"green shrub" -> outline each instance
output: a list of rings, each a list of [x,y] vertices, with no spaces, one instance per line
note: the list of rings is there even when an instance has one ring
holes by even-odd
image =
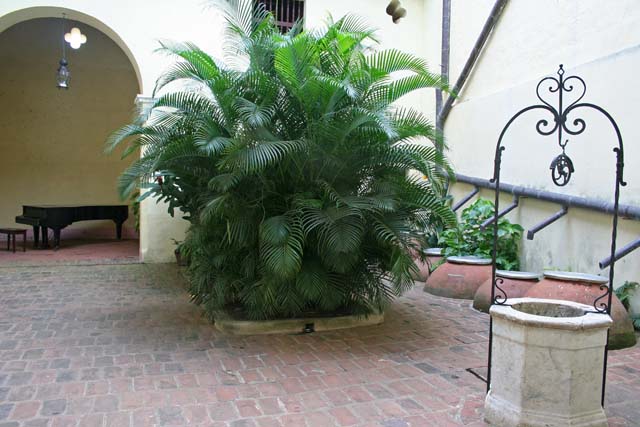
[[[481,224],[494,215],[494,205],[491,201],[484,199],[479,199],[462,212],[458,226],[447,229],[440,233],[439,243],[443,248],[444,256],[461,255],[471,255],[486,258],[492,258],[493,242],[493,226],[489,226],[485,230],[481,230]],[[498,220],[498,238],[496,264],[499,269],[508,270],[519,270],[519,245],[524,230],[519,224],[513,224],[503,217]]]
[[[627,281],[624,284],[615,289],[615,293],[627,311],[631,310],[630,309],[630,303],[631,299],[636,292],[640,289],[640,283]],[[631,315],[631,319],[635,329],[640,331],[640,315]]]
[[[240,309],[248,318],[267,319],[299,316],[311,312],[343,312],[366,314],[382,309],[387,302],[413,285],[412,274],[418,270],[409,252],[422,245],[420,232],[437,223],[455,224],[455,216],[444,202],[444,178],[451,173],[433,126],[420,112],[394,104],[400,98],[419,89],[435,87],[446,89],[439,76],[429,73],[423,60],[396,50],[371,52],[374,32],[356,17],[346,16],[321,31],[302,32],[298,26],[282,36],[270,15],[250,1],[227,1],[227,49],[233,60],[222,64],[191,44],[163,42],[162,49],[179,59],[158,81],[156,91],[177,80],[189,82],[187,88],[162,94],[144,123],[133,123],[114,133],[108,145],[112,148],[133,136],[128,153],[142,145],[144,156],[122,175],[119,186],[122,195],[141,187],[146,190],[142,197],[152,196],[168,203],[171,214],[178,208],[191,223],[183,248],[189,253],[190,292],[212,317],[218,309]]]

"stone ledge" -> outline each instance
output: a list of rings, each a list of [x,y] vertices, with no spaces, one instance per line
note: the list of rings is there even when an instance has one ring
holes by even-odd
[[[330,317],[315,317],[291,319],[254,321],[248,320],[241,320],[235,319],[223,312],[217,312],[214,317],[216,329],[224,333],[231,335],[255,335],[278,334],[291,334],[304,333],[307,326],[312,325],[313,332],[328,331],[366,326],[371,326],[378,325],[384,322],[384,313],[376,313],[366,316],[358,316],[354,315]]]

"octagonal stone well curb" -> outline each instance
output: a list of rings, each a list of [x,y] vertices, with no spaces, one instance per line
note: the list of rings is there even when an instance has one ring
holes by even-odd
[[[510,305],[493,305],[490,310],[493,323],[492,370],[490,390],[485,400],[485,419],[490,425],[498,427],[607,427],[607,419],[601,404],[602,383],[607,332],[612,323],[611,316],[594,312],[593,307],[569,301],[528,298],[509,299]]]
[[[358,327],[379,325],[384,322],[384,313],[373,313],[366,316],[352,315],[346,315],[330,317],[314,317],[290,319],[268,320],[247,320],[234,318],[227,313],[221,312],[216,312],[214,316],[216,329],[226,334],[239,336],[252,335],[281,334],[296,334],[314,332],[338,330]]]

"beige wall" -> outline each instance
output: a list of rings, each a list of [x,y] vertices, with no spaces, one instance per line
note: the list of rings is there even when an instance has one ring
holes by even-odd
[[[635,124],[640,97],[640,91],[633,90],[640,61],[640,11],[635,0],[617,0],[610,2],[595,0],[570,1],[566,0],[511,0],[472,75],[450,114],[445,130],[451,160],[458,173],[486,178],[491,176],[495,146],[500,130],[513,113],[535,101],[535,85],[540,78],[554,73],[562,62],[569,73],[578,73],[588,82],[587,99],[605,107],[617,120],[626,142],[626,177],[629,185],[622,190],[621,203],[640,204],[640,168],[633,164],[640,158],[639,131]],[[610,126],[594,113],[584,114],[590,128],[579,138],[572,138],[567,151],[576,164],[577,172],[569,186],[560,189],[551,184],[548,166],[559,151],[553,140],[538,137],[534,129],[535,120],[530,117],[514,127],[505,141],[508,147],[504,157],[503,181],[575,195],[612,200],[614,156],[612,150],[615,141]],[[611,217],[606,215],[571,208],[569,215],[537,234],[535,240],[522,242],[523,267],[539,272],[546,268],[566,269],[606,275],[608,271],[598,269],[598,261],[609,254]],[[381,38],[385,47],[393,46],[424,56],[436,72],[440,64],[442,0],[401,1],[408,11],[408,19],[394,26],[385,12],[386,0],[363,0],[347,2],[336,0],[318,1],[310,0],[307,7],[309,26],[319,24],[327,10],[338,16],[348,11],[359,14],[381,29]],[[456,81],[495,1],[491,0],[452,0],[450,82]],[[508,217],[528,228],[560,209],[557,205],[532,200],[525,200]],[[640,281],[640,251],[635,251],[617,264],[616,286],[627,280]],[[619,246],[640,237],[640,222],[620,220]],[[430,117],[435,117],[433,95],[431,91],[408,101],[418,106]],[[470,191],[469,185],[457,184],[451,190],[456,199]],[[634,302],[635,311],[640,311],[640,295]],[[491,192],[482,192],[483,197],[492,197]],[[510,197],[504,196],[504,203],[510,202]]]
[[[554,73],[561,61],[569,71],[581,74],[589,84],[588,99],[604,106],[616,117],[625,138],[628,187],[623,188],[622,203],[640,203],[640,169],[634,165],[639,153],[636,107],[640,91],[630,90],[636,79],[634,73],[639,67],[640,11],[635,0],[618,0],[607,2],[596,0],[511,0],[468,84],[453,109],[446,127],[451,159],[460,173],[487,178],[491,174],[492,154],[499,131],[511,114],[535,100],[533,90],[538,78]],[[157,0],[151,8],[146,2],[83,0],[6,0],[0,3],[0,31],[26,15],[57,16],[63,7],[74,18],[88,22],[108,35],[124,50],[137,69],[142,95],[149,96],[156,78],[169,59],[153,53],[159,38],[190,40],[221,58],[220,15],[214,10],[206,10],[200,0],[183,1]],[[403,0],[409,16],[398,25],[394,25],[384,11],[388,0],[307,0],[307,27],[320,26],[329,10],[335,18],[352,11],[380,29],[379,35],[384,47],[395,47],[426,57],[434,72],[440,68],[441,0]],[[574,209],[567,217],[537,235],[534,242],[524,241],[523,256],[525,268],[537,270],[547,267],[575,269],[598,274],[597,261],[607,255],[609,216]],[[571,185],[561,191],[609,200],[613,180],[608,172],[612,159],[610,146],[598,142],[609,141],[606,124],[595,116],[588,116],[590,128],[580,141],[571,141],[569,150],[578,170]],[[553,142],[538,139],[529,120],[514,128],[508,141],[509,150],[505,157],[504,181],[557,191],[548,178],[548,165],[557,151]],[[452,0],[451,45],[451,81],[455,81],[495,0]],[[141,253],[148,262],[171,260],[173,247],[170,237],[180,240],[185,228],[184,221],[169,218],[164,207],[147,200],[142,207]],[[527,200],[511,217],[527,228],[559,208],[553,205]],[[640,279],[640,250],[618,263],[618,281]],[[434,116],[434,91],[424,91],[403,101],[423,110],[430,118]],[[637,222],[622,220],[619,244],[624,244],[640,235]],[[457,196],[467,191],[468,186],[456,185],[452,192]],[[640,297],[634,304],[640,310]]]
[[[78,50],[69,50],[67,56],[72,77],[69,91],[56,89],[55,74],[61,55],[61,19],[46,18],[26,21],[15,25],[0,33],[0,116],[0,156],[2,163],[0,170],[0,223],[12,225],[15,216],[22,213],[22,204],[121,204],[115,188],[116,179],[128,162],[122,161],[118,155],[107,156],[103,153],[105,139],[113,130],[130,120],[133,106],[131,101],[138,91],[137,79],[129,61],[117,45],[103,34],[86,25],[80,25],[89,42]],[[63,237],[85,235],[113,238],[115,234],[114,224],[110,221],[77,222],[63,232]],[[133,219],[131,215],[125,226],[125,235],[135,236]]]
[[[140,211],[140,252],[141,258],[144,262],[157,263],[170,262],[175,261],[174,251],[176,246],[175,243],[184,240],[189,223],[181,218],[181,211],[175,210],[175,216],[171,217],[167,209],[168,204],[162,203],[157,203],[157,199],[147,198],[141,202]],[[149,111],[155,101],[152,97],[138,96],[136,100],[137,107],[139,111],[145,112]]]
[[[330,13],[335,21],[346,14],[353,14],[362,18],[371,26],[377,30],[376,36],[382,45],[377,49],[393,48],[412,53],[426,58],[429,48],[436,49],[435,43],[426,43],[424,35],[424,21],[425,9],[423,0],[403,0],[402,5],[407,11],[407,16],[398,24],[394,24],[390,16],[386,14],[387,0],[352,0],[348,1],[326,0],[307,0],[305,20],[306,28],[323,27]],[[431,112],[435,107],[435,96],[433,90],[421,90],[402,99],[401,104]],[[439,72],[439,62],[430,62],[429,66],[433,72]]]
[[[162,70],[173,60],[155,52],[159,39],[187,40],[195,42],[206,51],[221,58],[221,15],[215,10],[207,7],[206,2],[199,0],[187,0],[178,2],[171,0],[156,0],[152,3],[144,1],[108,0],[2,0],[0,4],[0,32],[19,22],[38,17],[60,17],[63,12],[70,18],[92,26],[105,34],[122,49],[135,71],[134,77],[138,87],[130,93],[121,110],[125,115],[124,120],[120,119],[108,126],[110,132],[130,119],[136,95],[151,96],[156,79]],[[140,243],[141,259],[146,262],[167,262],[173,259],[174,244],[172,238],[182,240],[187,222],[178,218],[172,218],[167,214],[165,206],[156,204],[154,200],[146,200],[141,207],[141,224]],[[80,50],[90,51],[91,41],[89,36],[89,43]],[[108,185],[113,195],[115,186],[112,179]],[[48,73],[52,80],[54,70]],[[75,77],[78,71],[72,68]],[[94,102],[101,98],[96,95]]]
[[[626,178],[628,186],[622,188],[621,203],[640,205],[640,149],[636,107],[640,101],[640,91],[636,90],[637,70],[640,65],[640,9],[636,0],[600,1],[596,0],[570,1],[542,0],[534,2],[513,0],[508,4],[471,77],[450,115],[445,130],[451,150],[450,156],[458,173],[486,178],[491,176],[494,149],[499,133],[508,119],[521,108],[536,102],[535,87],[539,79],[555,73],[559,64],[564,63],[568,75],[576,73],[585,79],[588,87],[585,101],[593,102],[607,109],[618,122],[625,142]],[[556,139],[540,137],[534,127],[536,120],[544,117],[533,113],[513,126],[505,138],[503,181],[563,193],[612,201],[615,135],[609,124],[596,113],[583,113],[589,127],[581,137],[571,137],[567,151],[574,161],[576,172],[568,187],[556,188],[550,180],[549,163],[559,152]],[[609,255],[611,216],[571,208],[569,215],[537,234],[534,241],[524,241],[522,249],[523,268],[536,271],[546,268],[565,269],[607,275],[608,271],[599,269],[598,261]],[[456,79],[494,1],[465,2],[452,0],[452,80]],[[559,210],[559,206],[532,200],[524,200],[519,208],[508,216],[528,228]],[[615,286],[627,280],[640,281],[640,251],[635,251],[617,264]],[[640,237],[640,224],[636,221],[620,220],[618,247]],[[458,198],[471,189],[460,183],[454,187],[453,194]],[[640,294],[633,303],[635,310],[640,312]],[[431,32],[440,32],[438,24],[428,27]]]
[[[220,55],[221,51],[220,40],[221,17],[217,11],[207,6],[207,2],[200,0],[156,0],[152,1],[105,0],[2,0],[0,4],[0,31],[13,24],[29,18],[42,17],[60,17],[63,10],[69,17],[91,25],[109,36],[125,51],[138,70],[142,94],[150,96],[159,73],[170,61],[166,56],[155,54],[159,39],[190,40],[200,45],[205,51]]]

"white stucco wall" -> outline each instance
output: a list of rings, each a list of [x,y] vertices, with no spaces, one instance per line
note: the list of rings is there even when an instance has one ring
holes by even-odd
[[[369,25],[377,30],[376,36],[380,43],[378,49],[393,48],[412,53],[424,58],[428,57],[427,52],[431,49],[439,49],[439,38],[431,43],[426,43],[424,23],[425,11],[425,2],[421,0],[404,0],[400,3],[407,11],[407,16],[397,24],[393,23],[391,17],[385,13],[389,0],[352,0],[348,1],[328,0],[306,0],[305,27],[310,28],[322,27],[330,14],[336,20],[347,14],[357,15],[365,20]],[[435,110],[435,97],[433,90],[421,90],[402,99],[401,104],[415,108],[431,113]],[[437,73],[441,70],[439,62],[429,62],[430,70]]]
[[[91,41],[93,48],[67,51],[71,74],[70,90],[62,90],[55,87],[55,73],[60,57],[61,20],[57,18],[40,18],[19,23],[0,33],[0,118],[0,157],[2,164],[0,171],[0,222],[6,226],[22,213],[22,206],[32,204],[121,204],[115,185],[120,174],[133,161],[133,156],[123,161],[118,154],[108,156],[103,153],[104,141],[114,129],[131,118],[131,98],[138,93],[138,84],[129,60],[110,38],[89,26],[83,26],[83,31]],[[113,221],[85,221],[74,223],[62,232],[63,240],[81,237],[103,237],[111,239],[115,238],[115,227]],[[124,238],[135,237],[134,219],[131,213],[124,225]]]
[[[154,52],[158,47],[158,39],[169,39],[194,42],[206,51],[217,57],[221,57],[221,28],[222,19],[219,13],[200,0],[186,0],[178,2],[170,0],[139,1],[111,0],[2,0],[0,4],[0,33],[18,22],[41,17],[61,17],[64,11],[68,18],[91,25],[111,37],[125,53],[135,68],[142,96],[151,96],[156,78],[171,60],[165,56]],[[152,200],[145,200],[141,207],[141,218],[140,247],[142,260],[146,262],[167,262],[173,259],[174,239],[182,240],[187,225],[186,221],[168,216],[165,205],[158,205]],[[91,49],[92,43],[90,39],[81,49]],[[134,106],[134,97],[131,98],[131,111]]]
[[[496,140],[503,125],[516,111],[536,101],[535,86],[542,77],[555,74],[559,64],[564,63],[568,75],[575,73],[583,77],[588,85],[587,100],[602,105],[616,118],[625,139],[627,186],[622,189],[621,203],[640,205],[640,169],[635,163],[640,161],[639,129],[634,124],[640,92],[633,90],[640,61],[640,8],[635,0],[597,1],[541,0],[537,1],[511,0],[507,6],[465,88],[460,94],[446,124],[445,133],[453,165],[458,173],[486,178],[491,177]],[[509,148],[504,156],[503,181],[575,195],[612,201],[614,156],[612,151],[615,141],[611,126],[596,114],[584,114],[590,128],[580,137],[572,138],[567,151],[574,161],[577,171],[569,185],[561,190],[551,183],[548,166],[559,151],[555,141],[537,136],[534,118],[525,119],[513,127],[505,141]],[[607,275],[608,271],[599,269],[598,262],[609,254],[611,216],[572,208],[569,214],[548,228],[538,233],[533,241],[523,240],[522,251],[523,267],[534,271],[550,268],[572,270]],[[383,47],[396,47],[424,56],[435,72],[440,66],[442,0],[401,1],[408,11],[408,18],[395,26],[384,12],[388,1],[382,0],[344,2],[338,0],[310,1],[307,5],[307,23],[311,26],[317,25],[329,10],[336,16],[349,11],[359,14],[379,28]],[[456,81],[495,1],[491,0],[451,0],[450,82]],[[529,228],[559,210],[560,206],[533,200],[522,200],[520,207],[509,215],[510,219]],[[627,280],[640,281],[640,251],[636,251],[617,263],[615,286]],[[619,229],[618,247],[640,237],[640,222],[621,219]],[[430,118],[435,116],[433,92],[407,101],[420,107]],[[455,184],[451,192],[457,200],[471,190],[469,185]],[[640,312],[640,295],[633,302],[635,310]],[[493,193],[482,191],[481,196],[491,198]],[[512,197],[504,195],[502,203],[509,203]]]
[[[497,136],[504,123],[518,109],[535,101],[534,86],[540,78],[554,73],[559,63],[564,63],[568,73],[579,73],[589,85],[587,99],[606,107],[618,121],[626,142],[626,177],[629,185],[622,190],[622,203],[640,204],[640,169],[635,164],[640,158],[636,121],[640,92],[632,90],[640,63],[640,11],[635,0],[599,1],[540,0],[536,1],[511,0],[471,77],[450,115],[445,128],[452,162],[459,173],[487,178],[491,173],[493,152]],[[137,70],[143,96],[150,96],[156,78],[169,61],[154,51],[160,38],[192,41],[217,57],[221,57],[221,18],[215,10],[207,9],[201,0],[170,1],[139,2],[88,0],[5,0],[0,3],[0,31],[21,20],[42,16],[59,16],[64,8],[70,18],[88,23],[109,35],[125,51]],[[388,0],[306,0],[306,26],[320,26],[329,11],[335,18],[350,12],[360,15],[377,28],[382,47],[394,47],[426,57],[434,72],[440,68],[441,0],[402,0],[409,15],[396,26],[385,12]],[[535,270],[550,267],[600,273],[596,262],[608,254],[609,216],[572,209],[570,214],[523,245],[524,268]],[[569,142],[568,152],[575,161],[577,172],[571,184],[560,191],[611,200],[613,160],[607,124],[590,113],[588,131],[578,140]],[[560,192],[549,182],[548,165],[558,151],[553,141],[538,138],[530,120],[513,128],[507,143],[510,147],[504,158],[504,181]],[[450,81],[455,82],[493,4],[493,0],[452,0]],[[187,223],[169,217],[164,207],[147,200],[142,205],[141,252],[145,261],[170,261],[173,255],[172,238],[181,240]],[[510,217],[527,228],[559,209],[556,205],[527,200]],[[616,285],[628,280],[640,280],[640,250],[618,263]],[[434,91],[423,91],[403,101],[434,117]],[[640,235],[638,222],[621,220],[619,244],[623,245]],[[468,186],[458,184],[452,190],[455,197],[467,192]],[[640,310],[640,297],[634,304]]]
[[[158,48],[158,39],[187,40],[195,42],[206,51],[219,56],[221,52],[220,40],[222,19],[219,13],[214,9],[207,7],[207,2],[200,0],[183,0],[179,2],[170,0],[138,1],[114,0],[105,1],[99,0],[3,0],[0,4],[0,31],[22,20],[40,17],[61,17],[62,12],[66,12],[68,17],[94,26],[114,39],[129,56],[139,69],[139,77],[144,95],[151,95],[156,78],[168,62],[167,58],[154,52]],[[91,40],[84,47],[90,48]]]
[[[457,172],[483,178],[491,177],[495,146],[500,131],[509,118],[520,109],[536,102],[535,89],[538,80],[547,75],[555,75],[559,63],[563,63],[568,75],[578,74],[586,81],[588,89],[584,100],[598,104],[608,110],[619,124],[625,143],[625,175],[628,185],[622,188],[621,203],[636,205],[640,204],[640,136],[636,121],[640,92],[636,90],[637,72],[640,62],[640,8],[635,0],[618,0],[614,2],[541,0],[534,2],[513,0],[508,4],[465,88],[450,114],[445,131],[451,151],[450,156]],[[555,139],[538,136],[534,127],[536,120],[544,117],[533,113],[513,126],[505,138],[507,149],[503,158],[502,181],[563,193],[612,201],[613,195],[615,157],[612,151],[616,140],[610,125],[596,113],[584,113],[588,128],[580,137],[570,137],[567,150],[577,170],[568,186],[561,189],[553,185],[550,178],[549,163],[560,152]],[[563,269],[606,275],[608,271],[599,269],[598,262],[609,254],[611,216],[579,209],[570,209],[568,215],[536,235],[534,241],[524,241],[522,248],[523,268],[539,272],[546,268]],[[494,1],[463,2],[454,0],[452,7],[451,79],[455,81]],[[524,200],[509,218],[529,228],[559,210],[559,206],[533,200]],[[635,251],[616,264],[616,287],[627,280],[640,282],[640,251]],[[640,237],[640,222],[622,219],[620,223],[618,243],[619,247]],[[471,187],[457,183],[452,192],[457,199],[470,191]],[[640,311],[640,295],[633,301],[634,311]],[[435,24],[428,31],[441,31]],[[483,196],[491,198],[491,193],[483,192]]]

